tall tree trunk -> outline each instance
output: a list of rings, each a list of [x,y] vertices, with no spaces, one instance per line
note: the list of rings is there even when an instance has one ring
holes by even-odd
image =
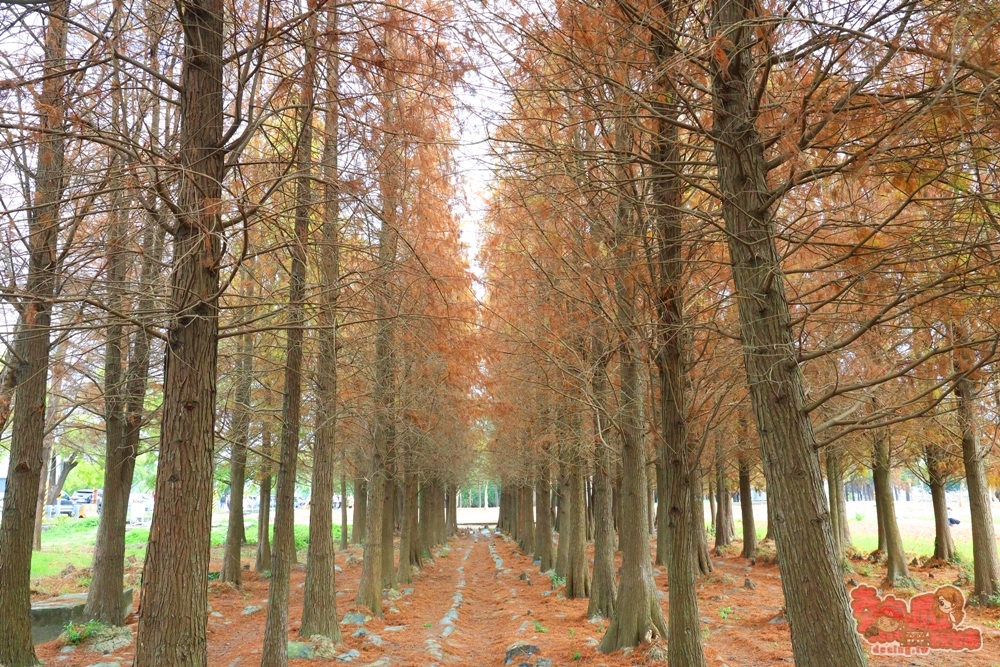
[[[42,461],[42,468],[40,472],[38,493],[35,510],[33,541],[33,550],[41,551],[41,542],[42,522],[46,500],[46,485],[49,478],[49,466],[56,466],[52,454],[55,436],[55,429],[61,408],[62,385],[65,378],[65,370],[60,362],[65,356],[68,337],[64,337],[60,343],[55,356],[54,367],[52,371],[52,387],[49,392],[51,396],[47,408],[47,424],[43,442]]]
[[[425,480],[420,484],[419,493],[419,515],[418,522],[422,556],[432,561],[431,548],[433,544],[432,491],[432,485],[430,480]],[[498,521],[498,529],[506,531],[505,523],[507,518],[505,511],[509,492],[506,487],[501,487],[500,510]]]
[[[537,506],[534,529],[535,539],[534,553],[536,560],[540,561],[540,572],[546,572],[553,567],[551,516],[549,510],[551,474],[547,450],[543,455],[536,476],[536,488],[535,492]]]
[[[227,534],[220,579],[241,588],[242,564],[242,547],[245,540],[245,531],[243,511],[243,499],[246,473],[247,447],[249,435],[253,365],[253,338],[251,333],[243,333],[242,344],[237,382],[231,443],[230,482],[230,501]]]
[[[104,388],[106,443],[104,490],[92,575],[85,612],[87,617],[109,625],[122,626],[125,620],[121,600],[124,573],[125,531],[137,446],[129,442],[126,415],[130,380],[123,367],[127,341],[124,335],[124,323],[118,315],[112,315],[106,333]],[[112,193],[108,212],[109,224],[107,243],[107,302],[109,313],[122,313],[123,295],[128,289],[125,245],[128,233],[127,203],[124,179],[123,156],[115,152],[110,163]],[[116,70],[111,80],[112,127],[119,126],[124,105],[120,75]],[[113,31],[112,43],[119,48],[123,30],[121,2],[114,2]],[[140,280],[146,285],[152,279],[144,266]]]
[[[777,248],[764,149],[756,128],[757,110],[753,93],[760,88],[758,3],[753,0],[720,0],[711,6],[711,31],[719,46],[720,55],[712,58],[713,136],[720,193],[736,292],[746,373],[756,421],[769,497],[777,530],[775,534],[795,662],[798,667],[862,667],[867,662],[841,575],[830,524],[812,424],[804,408],[805,399]]]
[[[523,553],[531,553],[536,545],[534,529],[534,490],[532,484],[525,484],[521,487],[520,506],[520,516],[521,526],[519,540]]]
[[[586,504],[584,490],[583,469],[580,450],[580,437],[582,433],[580,426],[575,425],[569,465],[569,484],[570,508],[567,535],[569,544],[565,591],[566,597],[570,599],[589,597],[591,580],[586,549]],[[578,414],[572,417],[575,424],[581,420]]]
[[[887,563],[886,581],[890,587],[896,585],[901,578],[908,577],[908,570],[900,532],[897,524],[894,506],[894,499],[890,484],[891,465],[890,460],[890,452],[887,429],[878,429],[874,433],[873,466],[873,480],[875,488],[876,501],[885,531]]]
[[[367,526],[368,486],[367,480],[362,477],[356,477],[354,481],[354,505],[353,522],[351,540],[352,544],[362,544],[365,540]]]
[[[0,367],[0,439],[3,435],[9,419],[18,376],[15,367],[15,359],[13,347],[8,347]],[[15,326],[12,336],[16,338],[21,327],[20,319]]]
[[[935,524],[935,547],[933,557],[945,561],[951,561],[955,559],[956,553],[948,517],[945,485],[947,481],[947,475],[942,461],[943,453],[938,445],[930,443],[924,446],[924,459],[928,474],[928,483],[931,493]]]
[[[742,534],[743,546],[742,557],[748,559],[753,558],[757,550],[757,538],[753,512],[752,493],[749,462],[742,456],[739,461],[739,482],[742,524]]]
[[[836,551],[838,558],[842,558],[845,551],[851,542],[848,523],[844,490],[843,473],[841,463],[841,454],[836,448],[828,448],[826,454],[826,465],[828,488],[828,494],[830,501],[831,525],[836,545]]]
[[[336,601],[336,583],[334,542],[332,537],[333,521],[333,503],[336,451],[337,378],[337,315],[339,291],[339,163],[338,134],[339,118],[338,10],[335,3],[326,10],[327,23],[324,31],[327,36],[326,53],[326,94],[323,124],[325,133],[322,157],[322,237],[318,255],[321,289],[318,338],[319,356],[316,376],[317,422],[315,431],[308,550],[303,612],[299,633],[303,638],[319,634],[339,644],[341,637]]]
[[[400,210],[403,203],[403,139],[399,131],[400,115],[399,84],[391,68],[387,68],[381,94],[385,129],[380,164],[379,183],[382,199],[382,206],[376,274],[373,280],[375,322],[375,378],[373,391],[374,413],[374,431],[364,563],[356,603],[369,608],[375,616],[382,617],[381,592],[385,577],[383,549],[392,550],[391,531],[386,545],[383,530],[384,512],[393,513],[392,504],[386,506],[386,484],[391,484],[390,469],[395,430],[393,410],[395,397],[393,294],[392,274],[397,258]],[[398,34],[388,21],[385,28],[383,45],[388,58],[398,56]],[[396,10],[389,10],[390,18]]]
[[[41,551],[41,542],[42,524],[44,516],[45,499],[46,495],[46,485],[49,477],[48,472],[48,467],[51,463],[52,441],[52,437],[46,437],[44,441],[42,456],[42,467],[39,477],[39,484],[35,510],[32,547],[33,551]]]
[[[169,664],[178,667],[203,667],[207,662],[207,578],[210,555],[218,321],[219,268],[222,262],[220,207],[224,164],[223,133],[223,0],[194,0],[178,15],[185,35],[180,88],[181,128],[179,162],[180,183],[176,203],[171,300],[174,313],[168,334],[155,507],[143,575],[135,667]]]
[[[435,520],[434,524],[435,536],[435,545],[444,545],[447,539],[446,532],[446,509],[445,504],[446,490],[446,486],[442,481],[438,480],[435,484],[435,501],[434,505],[435,511]]]
[[[412,567],[423,567],[420,539],[418,515],[418,487],[417,476],[408,465],[404,474],[404,513],[403,525],[400,542],[400,553],[397,577],[399,584],[412,584]]]
[[[128,502],[144,417],[146,392],[150,360],[150,335],[140,326],[133,335],[128,368],[125,378],[117,377],[114,382],[121,385],[122,399],[116,399],[115,413],[121,410],[121,416],[109,419],[103,504],[85,613],[87,617],[111,625],[123,625],[125,620],[121,600],[124,583],[124,560]],[[163,252],[164,232],[151,215],[144,234],[140,288],[141,292],[137,305],[139,316],[152,310],[155,302],[157,277]],[[109,333],[109,349],[113,337]]]
[[[457,502],[458,489],[453,483],[447,486],[448,492],[448,501],[447,536],[450,537],[457,535],[458,525],[457,511],[458,507]],[[526,489],[526,500],[529,510],[529,516],[531,512],[531,488],[529,485]],[[531,534],[531,538],[529,542],[529,550],[530,544],[534,542],[533,535],[533,520],[529,520],[526,526]]]
[[[622,483],[622,515],[630,518],[621,525],[620,535],[622,558],[617,606],[609,627],[597,649],[605,653],[636,645],[644,641],[648,633],[663,637],[667,637],[667,627],[656,593],[646,527],[646,468],[642,434],[642,396],[640,391],[634,337],[628,332],[619,353],[621,357],[622,451],[623,470]],[[632,321],[630,304],[618,308],[627,312],[622,321]]]
[[[676,47],[667,29],[652,36],[650,48],[664,72],[657,82],[655,102],[658,120],[652,182],[658,254],[655,305],[658,319],[656,361],[660,390],[659,428],[662,439],[657,458],[662,469],[659,492],[668,579],[669,620],[667,637],[668,662],[674,667],[704,667],[705,661],[701,639],[697,597],[695,588],[697,539],[693,517],[693,499],[701,497],[700,477],[696,472],[700,451],[690,442],[687,420],[687,333],[685,329],[683,300],[684,278],[681,207],[683,198],[683,186],[679,171],[682,160],[678,144],[677,121],[680,111],[666,72],[676,57]],[[672,25],[675,19],[672,0],[659,0],[665,25]],[[662,542],[657,539],[658,555]]]
[[[626,194],[622,192],[618,198],[610,244],[616,248],[613,275],[616,316],[619,339],[620,388],[619,393],[620,434],[622,439],[621,509],[624,520],[619,525],[619,538],[622,557],[617,605],[609,627],[598,648],[604,653],[637,645],[650,635],[667,637],[667,626],[657,597],[648,541],[646,491],[647,487],[643,419],[643,393],[640,386],[637,319],[635,286],[629,277],[636,261],[634,243],[641,234],[637,229]],[[630,130],[624,119],[619,119],[615,131],[615,148],[624,156],[631,150]],[[622,165],[618,168],[620,181],[625,184],[631,177],[629,165]]]
[[[571,510],[572,499],[569,488],[567,454],[565,445],[560,445],[558,450],[559,454],[558,478],[559,482],[556,495],[558,500],[558,512],[556,516],[556,529],[558,533],[558,539],[556,551],[555,570],[557,576],[565,579],[569,565],[569,549],[570,545],[569,532],[569,517]]]
[[[614,554],[615,539],[612,514],[611,481],[610,472],[612,468],[612,430],[607,408],[610,398],[610,384],[607,372],[608,355],[602,331],[595,331],[592,340],[593,351],[592,355],[594,367],[591,379],[595,405],[594,418],[595,449],[594,494],[595,533],[594,542],[594,570],[587,614],[588,618],[598,615],[611,619],[616,611],[617,587]]]
[[[28,273],[22,301],[21,321],[14,342],[17,391],[14,403],[7,483],[0,529],[0,612],[0,664],[16,667],[38,664],[32,645],[30,613],[30,575],[32,540],[43,453],[52,301],[56,291],[58,270],[56,248],[60,225],[60,203],[63,188],[65,139],[62,132],[66,102],[64,95],[68,0],[50,2],[44,47],[45,62],[42,73],[41,93],[36,103],[40,115],[33,209],[28,216]]]
[[[386,466],[387,476],[383,488],[383,510],[381,528],[382,542],[381,589],[398,588],[395,576],[394,545],[393,541],[395,522],[394,518],[395,508],[395,493],[396,487],[394,454],[390,453],[390,462]]]
[[[880,502],[877,483],[875,481],[875,473],[873,469],[873,477],[872,484],[873,494],[876,504],[877,534],[877,551],[884,553],[887,551],[887,520],[885,516],[885,507],[884,503]]]
[[[271,462],[269,458],[272,454],[271,436],[269,426],[265,423],[262,429],[262,453],[260,467],[258,526],[257,544],[255,566],[255,571],[259,572],[270,571],[271,567],[270,522],[270,505],[272,485]]]
[[[691,515],[694,533],[693,544],[693,551],[696,570],[695,574],[707,575],[715,569],[711,559],[705,527],[703,486],[701,479],[701,468],[697,463],[692,467],[691,480]]]
[[[977,421],[974,410],[975,390],[971,374],[973,365],[968,350],[961,348],[966,338],[960,326],[954,325],[952,338],[957,349],[954,355],[954,371],[960,375],[955,382],[955,394],[957,405],[957,418],[961,436],[962,453],[968,493],[973,545],[974,575],[974,594],[983,602],[1000,593],[1000,560],[998,556],[985,463],[987,449],[981,446]]]
[[[728,500],[729,492],[726,479],[726,465],[725,452],[721,440],[717,440],[715,456],[716,476],[716,508],[715,524],[716,528],[715,537],[715,548],[716,554],[721,555],[722,547],[730,545],[733,535],[730,531],[731,517],[729,513],[730,509],[730,504]]]
[[[274,543],[268,603],[261,663],[261,667],[284,667],[287,663],[288,613],[291,569],[296,560],[294,532],[294,501],[301,417],[303,350],[303,340],[305,323],[306,268],[310,221],[312,210],[312,115],[314,103],[315,68],[315,44],[317,32],[317,17],[312,13],[306,20],[304,65],[300,81],[300,106],[297,122],[300,129],[296,158],[297,171],[294,218],[294,237],[290,245],[291,265],[289,273],[289,292],[287,317],[284,394],[283,398],[280,461],[277,478]],[[332,520],[332,511],[328,507],[324,518]],[[315,9],[315,2],[309,2],[309,9]],[[327,537],[331,538],[329,522]],[[328,489],[332,497],[332,484]]]

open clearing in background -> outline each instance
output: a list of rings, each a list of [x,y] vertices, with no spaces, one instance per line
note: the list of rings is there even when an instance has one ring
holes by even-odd
[[[91,567],[98,522],[96,518],[74,520],[64,518],[46,523],[42,538],[42,550],[33,554],[31,575],[33,579],[55,576],[71,564],[77,570]],[[897,519],[907,556],[928,556],[933,552],[934,524],[932,507],[929,501],[906,501],[901,499],[896,502]],[[847,508],[853,546],[861,552],[874,551],[877,545],[877,521],[874,501],[848,501]],[[958,553],[971,562],[972,548],[968,503],[957,496],[951,505],[954,517],[961,523],[951,528]],[[464,526],[496,526],[499,509],[492,508],[458,508],[458,523]],[[126,559],[133,556],[141,567],[149,534],[149,527],[129,528],[126,534]],[[212,548],[221,548],[225,542],[228,514],[218,511],[213,515]],[[299,550],[307,546],[309,510],[303,507],[295,512],[296,540]],[[762,502],[754,502],[755,524],[760,538],[766,533],[766,505]],[[255,544],[257,527],[256,513],[246,516],[246,533],[251,546]],[[993,502],[994,523],[1000,536],[1000,503]],[[334,510],[334,535],[339,538],[340,510]],[[705,502],[706,526],[711,524],[709,504]],[[741,535],[741,521],[736,518],[736,536]],[[353,509],[348,509],[348,527],[353,522]]]

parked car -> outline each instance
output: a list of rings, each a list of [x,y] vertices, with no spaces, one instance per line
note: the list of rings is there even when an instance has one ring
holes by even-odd
[[[78,504],[74,502],[67,492],[62,492],[57,500],[56,504],[46,505],[46,515],[50,518],[54,518],[60,516],[68,516],[72,518],[78,518],[80,514],[80,509]]]
[[[79,489],[72,494],[72,499],[79,504],[96,504],[103,499],[103,489]]]
[[[97,504],[99,514],[101,512],[103,504],[103,489],[80,489],[73,493],[71,497],[74,503],[79,505],[90,504]]]

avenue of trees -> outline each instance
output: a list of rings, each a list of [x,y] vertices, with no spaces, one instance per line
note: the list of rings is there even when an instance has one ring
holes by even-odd
[[[972,519],[973,595],[982,604],[1000,603],[1000,579],[991,505],[991,446],[997,434],[998,255],[996,5],[972,2],[760,3],[744,0],[589,3],[565,0],[499,7],[488,20],[508,27],[502,38],[482,23],[511,99],[493,138],[497,161],[481,263],[486,271],[484,381],[495,419],[493,445],[503,486],[500,526],[566,581],[567,597],[589,597],[590,610],[612,620],[599,649],[609,651],[663,636],[672,666],[704,666],[696,592],[697,576],[712,569],[703,513],[705,492],[711,497],[716,550],[733,540],[734,511],[743,519],[743,556],[753,558],[757,550],[751,493],[766,488],[769,535],[777,550],[795,661],[799,665],[865,665],[844,585],[850,537],[845,498],[846,483],[861,476],[872,481],[888,586],[909,584],[908,564],[894,510],[893,480],[907,470],[930,486],[935,503],[935,558],[955,559],[944,488],[964,480]],[[660,610],[651,573],[654,559],[668,572],[669,617]],[[548,536],[553,517],[560,536],[554,555]]]
[[[378,613],[383,586],[411,580],[410,567],[454,531],[455,490],[472,467],[475,306],[470,269],[459,237],[460,183],[454,159],[454,92],[468,67],[451,36],[449,7],[433,4],[347,6],[325,2],[267,4],[201,0],[184,4],[117,1],[85,5],[63,2],[6,5],[2,11],[5,56],[0,77],[4,220],[0,256],[4,323],[0,429],[9,463],[0,537],[0,665],[37,665],[30,634],[30,565],[44,502],[83,457],[102,462],[104,495],[86,614],[106,624],[121,625],[126,521],[137,460],[153,458],[156,467],[155,506],[142,580],[135,665],[206,665],[211,516],[220,484],[229,487],[230,520],[221,579],[241,585],[245,484],[257,487],[260,498],[256,569],[269,571],[270,591],[262,665],[287,664],[289,572],[296,559],[293,526],[297,485],[312,490],[302,635],[340,639],[333,558],[333,493],[357,497],[351,540],[365,543],[365,585],[357,601]],[[397,568],[391,539],[401,526],[405,545]]]
[[[0,448],[9,460],[0,537],[0,665],[36,666],[30,626],[31,557],[42,541],[41,513],[83,458],[102,463],[104,496],[86,615],[120,626],[127,512],[138,466],[155,467],[155,506],[142,578],[135,665],[205,666],[211,517],[219,484],[229,487],[229,522],[221,579],[241,586],[245,486],[255,487],[260,500],[255,568],[270,575],[262,666],[286,665],[296,486],[310,488],[310,522],[301,635],[340,640],[333,555],[334,493],[356,497],[350,540],[365,548],[357,604],[381,616],[383,590],[401,586],[457,528],[457,491],[479,487],[478,472],[501,485],[499,527],[565,582],[565,593],[611,621],[598,650],[611,652],[663,637],[672,667],[704,667],[696,587],[742,522],[743,557],[758,553],[751,495],[766,490],[768,535],[778,554],[795,664],[805,667],[866,665],[844,584],[851,544],[845,493],[870,479],[889,588],[910,581],[892,487],[904,470],[931,488],[937,559],[956,560],[944,492],[963,481],[972,520],[972,595],[982,604],[1000,604],[1000,570],[991,505],[1000,396],[1000,209],[996,149],[1000,131],[998,7],[985,0],[798,2],[656,0],[366,3],[119,0],[11,0],[0,7],[0,324]],[[462,165],[457,147],[474,79],[502,92],[503,104],[485,109],[493,154],[476,276],[461,240]],[[654,564],[667,569],[669,613],[664,614],[653,580]],[[712,506],[712,536],[703,518],[706,493]]]

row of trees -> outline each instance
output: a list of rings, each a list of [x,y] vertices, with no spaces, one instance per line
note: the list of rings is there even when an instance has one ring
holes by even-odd
[[[497,64],[513,99],[495,135],[498,163],[481,260],[486,272],[486,382],[493,418],[492,448],[503,456],[503,525],[549,567],[551,475],[556,474],[560,531],[555,567],[566,576],[568,596],[590,596],[590,610],[612,618],[600,650],[635,645],[651,634],[665,637],[673,666],[704,666],[695,590],[697,573],[709,569],[701,496],[707,480],[715,488],[717,543],[727,542],[735,488],[746,504],[753,486],[767,487],[769,535],[776,541],[796,664],[861,666],[867,662],[848,605],[841,564],[849,539],[844,498],[845,472],[863,465],[872,471],[890,585],[909,575],[894,512],[890,473],[907,466],[925,478],[934,495],[938,557],[953,557],[944,501],[944,484],[965,478],[972,516],[975,596],[995,601],[1000,579],[986,473],[997,413],[997,165],[992,150],[997,134],[995,7],[987,3],[759,3],[746,0],[585,3],[563,0],[552,7],[520,3],[516,19],[497,13],[517,38],[495,41],[510,58]],[[655,594],[647,538],[653,489],[657,490],[656,557],[669,571],[669,618],[664,618]],[[751,508],[743,504],[745,555],[755,551]],[[590,514],[593,519],[594,571],[583,555]],[[615,526],[623,561],[617,582],[614,569]]]
[[[107,624],[120,625],[126,519],[137,456],[156,458],[155,508],[143,574],[135,665],[206,665],[206,606],[214,484],[221,477],[230,484],[230,520],[222,577],[239,586],[244,535],[243,489],[250,479],[261,485],[257,567],[272,572],[262,665],[286,665],[290,571],[294,560],[294,487],[307,479],[312,491],[302,634],[339,639],[332,540],[333,490],[351,477],[357,502],[353,535],[366,546],[360,603],[380,613],[382,586],[410,580],[410,566],[454,524],[455,490],[473,459],[471,387],[475,380],[475,302],[459,229],[459,177],[454,161],[454,92],[467,69],[449,26],[450,8],[432,3],[346,6],[321,0],[280,4],[202,0],[174,5],[148,0],[76,4],[58,1],[4,6],[5,40],[24,46],[2,64],[3,243],[4,355],[0,428],[10,414],[8,477],[0,540],[0,663],[13,667],[38,664],[30,641],[30,551],[54,433],[65,443],[88,429],[103,446],[104,498],[86,614]],[[404,537],[397,569],[391,537],[398,524]]]

